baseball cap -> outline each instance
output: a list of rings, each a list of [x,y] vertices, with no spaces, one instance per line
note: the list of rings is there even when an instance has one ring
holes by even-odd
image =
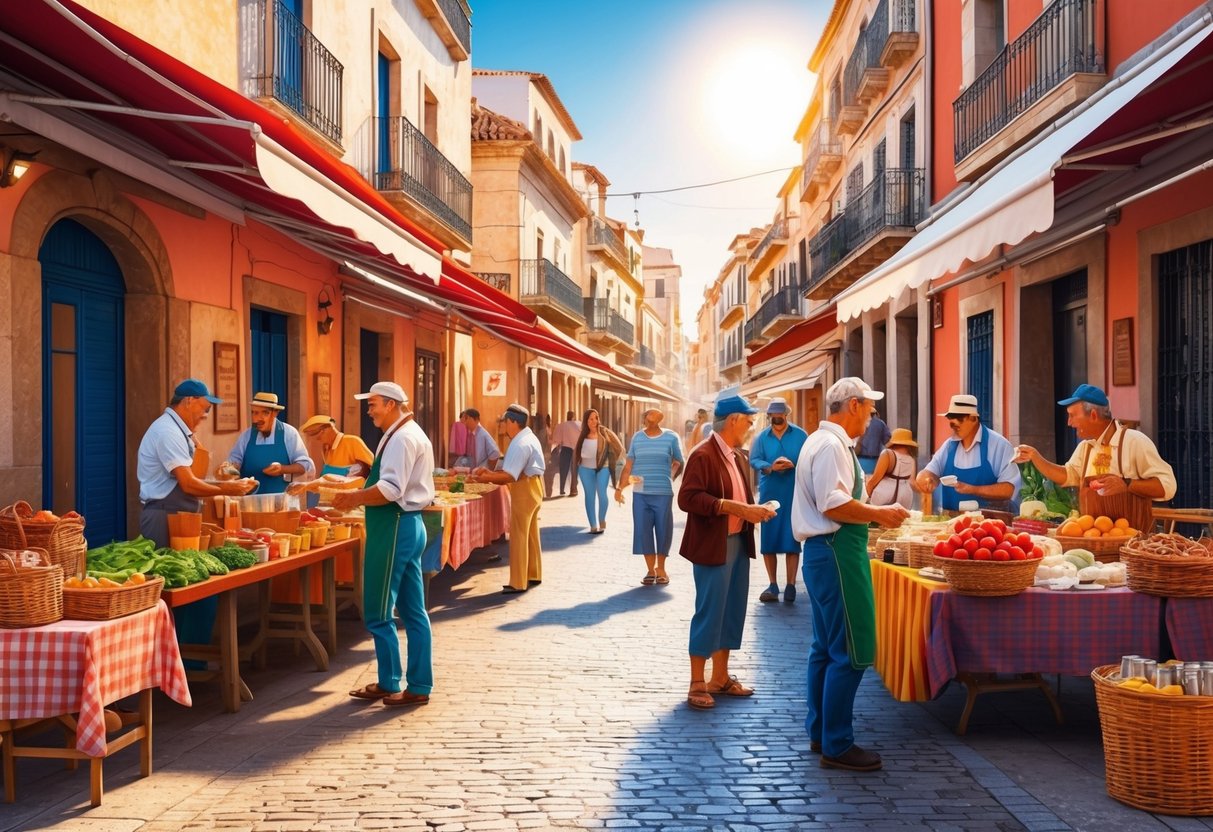
[[[512,403],[507,408],[503,415],[504,419],[509,419],[523,426],[529,421],[530,415],[527,409],[519,403]]]
[[[1109,400],[1105,392],[1100,388],[1090,384],[1084,383],[1077,387],[1070,398],[1059,400],[1058,404],[1062,406],[1068,406],[1078,402],[1084,402],[1103,407],[1109,406]]]
[[[175,389],[173,394],[175,398],[198,397],[204,398],[212,404],[221,404],[223,399],[213,396],[205,383],[198,379],[192,378],[188,378],[179,383]]]
[[[843,402],[852,398],[857,398],[872,401],[877,401],[884,398],[883,392],[873,390],[866,382],[857,377],[844,377],[835,382],[826,392],[826,403]]]
[[[781,397],[773,397],[767,406],[766,411],[767,414],[787,414],[789,409],[785,399]]]
[[[738,395],[733,395],[720,399],[715,403],[714,414],[714,418],[718,419],[726,417],[733,414],[743,414],[750,415],[758,413],[758,409],[754,407],[745,399]]]
[[[968,394],[956,394],[951,397],[947,410],[939,415],[946,418],[955,415],[979,415],[978,401],[976,396]]]
[[[354,398],[358,400],[364,400],[376,395],[403,403],[407,403],[409,400],[402,387],[398,383],[384,381],[380,381],[373,384],[368,392],[355,394]]]

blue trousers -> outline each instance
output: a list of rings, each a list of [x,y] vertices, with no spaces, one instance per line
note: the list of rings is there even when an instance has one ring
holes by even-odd
[[[726,547],[726,563],[720,566],[693,565],[693,573],[696,590],[695,609],[690,626],[689,655],[709,658],[714,652],[724,649],[734,650],[740,648],[744,627],[749,589],[749,559],[741,550],[741,538],[739,534],[729,536]]]
[[[824,755],[835,757],[844,753],[854,744],[853,717],[854,699],[864,671],[852,667],[847,645],[843,597],[834,554],[830,544],[830,534],[807,539],[803,546],[802,574],[811,600],[813,631],[807,670],[807,691],[808,711],[805,726],[811,740],[820,741]]]
[[[592,528],[604,524],[609,506],[607,491],[610,473],[607,467],[597,470],[582,466],[577,468],[583,494],[588,523]]]
[[[426,532],[419,512],[401,514],[396,530],[394,545],[387,547],[367,546],[364,561],[363,609],[366,627],[373,639],[377,661],[379,688],[386,691],[399,692],[402,675],[410,693],[429,694],[433,687],[431,628],[425,606],[421,559],[426,542]],[[399,637],[392,613],[394,606],[400,614],[407,636],[407,666],[402,673]]]
[[[649,494],[633,492],[633,553],[639,555],[668,555],[671,548],[673,536],[672,494]]]

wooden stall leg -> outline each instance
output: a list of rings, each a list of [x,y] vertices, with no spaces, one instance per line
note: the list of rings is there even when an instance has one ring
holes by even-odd
[[[337,647],[335,572],[335,558],[329,558],[322,562],[322,572],[323,604],[326,615],[326,623],[328,631],[328,650],[330,654],[335,654]]]
[[[148,688],[140,692],[139,708],[139,719],[144,735],[141,744],[140,752],[141,776],[146,777],[150,776],[152,772],[153,722],[152,689]]]
[[[15,739],[15,733],[9,723],[5,723],[4,729],[0,734],[0,755],[3,760],[2,764],[4,780],[5,803],[13,803],[15,799],[15,770],[12,750]]]
[[[239,672],[239,653],[237,631],[235,591],[230,589],[219,594],[220,656],[221,673],[220,678],[222,699],[227,712],[238,712],[241,705],[241,694],[240,687],[242,683]]]
[[[316,663],[318,670],[324,671],[328,670],[328,657],[323,645],[315,633],[312,624],[312,608],[310,600],[310,566],[302,566],[298,571],[301,593],[301,616],[303,643],[308,649]]]
[[[1035,676],[1038,682],[1041,690],[1052,708],[1057,725],[1064,725],[1064,719],[1061,707],[1056,694],[1050,685],[1039,674],[1029,674]]]
[[[96,807],[101,805],[103,788],[103,772],[102,767],[104,758],[98,757],[90,759],[90,800],[91,806]]]

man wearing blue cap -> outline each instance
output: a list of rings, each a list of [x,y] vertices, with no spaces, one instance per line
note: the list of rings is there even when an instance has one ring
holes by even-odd
[[[1028,445],[1017,445],[1015,463],[1031,462],[1055,484],[1079,488],[1079,511],[1094,517],[1126,518],[1131,528],[1145,532],[1153,525],[1153,501],[1171,499],[1176,491],[1176,480],[1172,467],[1161,458],[1154,443],[1142,432],[1124,427],[1113,420],[1108,397],[1102,389],[1090,384],[1081,384],[1069,398],[1057,402],[1067,409],[1067,424],[1074,428],[1081,441],[1065,466],[1045,460],[1037,449]]]
[[[796,580],[801,546],[793,535],[790,517],[795,480],[795,465],[808,434],[789,420],[790,410],[784,398],[774,397],[765,411],[771,424],[756,436],[751,445],[750,464],[758,473],[759,501],[764,504],[773,501],[780,503],[774,519],[762,525],[760,536],[760,547],[770,586],[759,595],[760,602],[778,601],[777,558],[779,554],[785,555],[786,577],[784,603],[793,603],[796,597]]]
[[[749,559],[755,558],[754,525],[773,518],[776,512],[754,503],[738,450],[744,443],[758,411],[738,395],[720,399],[715,406],[713,432],[690,453],[678,497],[678,506],[688,513],[680,553],[692,563],[696,591],[695,610],[691,621],[689,645],[691,679],[687,702],[690,707],[702,710],[715,707],[714,695],[749,696],[755,693],[727,671],[730,651],[741,647],[749,585]],[[708,657],[712,660],[712,679],[704,679]]]

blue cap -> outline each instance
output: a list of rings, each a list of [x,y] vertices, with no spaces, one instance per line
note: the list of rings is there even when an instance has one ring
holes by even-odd
[[[1070,398],[1064,399],[1057,402],[1062,406],[1068,406],[1078,402],[1084,402],[1099,406],[1105,407],[1109,406],[1109,400],[1105,392],[1096,386],[1084,383],[1077,387]]]
[[[174,398],[197,397],[201,397],[213,404],[218,404],[223,403],[221,399],[212,395],[205,383],[198,379],[191,378],[185,380],[178,384],[174,391]]]
[[[754,407],[746,400],[738,395],[734,395],[718,400],[715,405],[714,418],[720,419],[736,413],[751,415],[757,413],[758,409]]]

